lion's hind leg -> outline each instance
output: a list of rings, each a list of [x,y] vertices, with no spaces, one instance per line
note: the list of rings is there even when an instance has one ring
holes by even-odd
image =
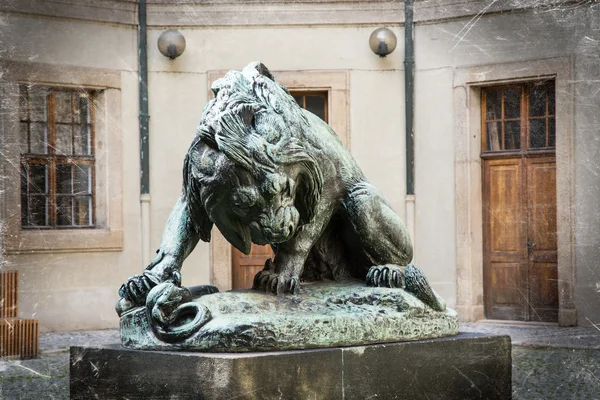
[[[345,199],[344,204],[348,217],[362,245],[364,252],[372,263],[365,277],[367,286],[380,287],[404,288],[433,309],[440,311],[445,310],[445,302],[434,292],[426,278],[417,267],[409,263],[412,258],[413,251],[408,232],[404,224],[383,196],[376,188],[365,182],[359,182],[351,188]]]
[[[408,232],[400,217],[396,214],[381,193],[373,186],[366,182],[359,182],[352,187],[346,196],[344,203],[347,216],[353,227],[362,245],[363,250],[373,265],[378,266],[373,272],[374,276],[379,269],[379,275],[386,270],[386,265],[405,266],[411,261],[413,252]],[[396,273],[398,269],[392,268]]]

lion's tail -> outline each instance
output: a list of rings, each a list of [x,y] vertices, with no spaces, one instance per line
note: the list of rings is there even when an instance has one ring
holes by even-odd
[[[408,264],[404,272],[405,286],[405,290],[409,292],[436,311],[444,311],[446,308],[446,303],[431,287],[427,279],[421,271],[413,264]]]

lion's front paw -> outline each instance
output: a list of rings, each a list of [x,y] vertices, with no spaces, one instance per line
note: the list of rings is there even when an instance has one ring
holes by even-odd
[[[389,264],[385,265],[380,265],[371,267],[366,277],[366,285],[372,287],[379,287],[400,288],[404,287],[404,274],[400,266]]]
[[[157,285],[168,280],[179,286],[181,282],[181,276],[179,272],[175,271],[169,276],[166,274],[160,274],[152,270],[146,270],[140,275],[135,275],[129,278],[127,282],[123,284],[119,290],[120,297],[135,305],[141,305],[145,304],[146,298],[149,292]]]
[[[297,276],[287,277],[269,270],[263,270],[256,274],[254,280],[253,289],[275,294],[285,294],[283,293],[295,294],[298,292],[300,279]]]

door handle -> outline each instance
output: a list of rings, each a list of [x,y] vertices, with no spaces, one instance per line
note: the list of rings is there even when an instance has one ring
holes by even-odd
[[[528,255],[531,254],[532,248],[536,246],[535,245],[531,240],[530,238],[527,238],[527,251]]]

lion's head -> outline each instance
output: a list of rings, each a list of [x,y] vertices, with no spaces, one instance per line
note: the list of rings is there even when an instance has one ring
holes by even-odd
[[[318,164],[304,146],[305,135],[311,127],[303,111],[285,88],[276,82],[266,67],[259,63],[252,63],[242,71],[231,71],[223,78],[216,81],[212,88],[215,98],[206,106],[194,141],[188,152],[184,165],[184,195],[187,201],[193,223],[203,240],[209,240],[212,223],[216,225],[230,243],[244,253],[249,253],[252,242],[259,244],[276,244],[289,240],[301,226],[312,219],[315,205],[321,196],[323,178]]]

